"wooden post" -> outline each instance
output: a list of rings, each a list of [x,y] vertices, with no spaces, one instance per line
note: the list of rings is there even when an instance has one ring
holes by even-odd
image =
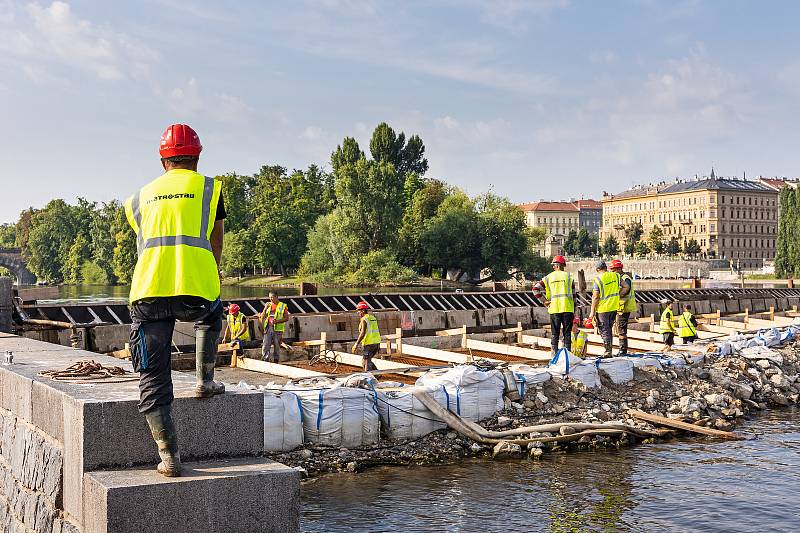
[[[234,348],[231,353],[231,358],[230,367],[232,368],[236,368],[238,364],[238,348],[234,347]]]
[[[462,332],[461,334],[462,338],[462,342],[461,347],[466,349],[467,347],[467,326],[463,324],[462,328]]]
[[[651,314],[651,318],[650,329],[651,332],[655,332],[655,314]]]
[[[745,308],[744,316],[744,320],[743,322],[745,326],[746,326],[749,319],[749,308]]]
[[[396,328],[396,334],[397,338],[396,351],[399,355],[403,353],[402,340],[402,328],[397,327],[399,328]]]
[[[769,310],[770,316],[770,320],[773,321],[774,321],[775,317],[775,313],[774,306],[770,306]]]
[[[326,331],[322,331],[320,335],[320,354],[324,353],[326,350],[327,337],[327,333]]]
[[[716,325],[721,325],[721,310],[719,309],[717,309]]]
[[[788,280],[787,278],[787,288],[794,288],[793,278],[789,278]]]
[[[518,320],[517,325],[517,326],[519,330],[516,335],[517,339],[517,344],[522,344],[522,322]]]

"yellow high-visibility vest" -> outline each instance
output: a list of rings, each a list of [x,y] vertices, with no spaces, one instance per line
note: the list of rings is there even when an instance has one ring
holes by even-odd
[[[622,280],[630,280],[630,291],[624,297],[620,297],[620,309],[619,309],[621,313],[635,313],[637,309],[637,303],[636,305],[634,285],[632,278],[627,274],[623,274],[621,277]]]
[[[247,327],[247,318],[240,312],[235,315],[231,313],[227,315],[227,321],[232,340],[243,328],[245,332],[238,338],[241,340],[250,340],[249,331]]]
[[[372,314],[365,314],[362,320],[365,324],[366,329],[366,333],[362,343],[364,345],[370,345],[379,344],[381,340],[377,319]]]
[[[582,331],[576,328],[572,332],[572,341],[571,345],[572,353],[577,356],[581,356],[585,355],[587,344],[588,337],[585,331]]]
[[[136,234],[138,258],[132,279],[129,299],[132,303],[145,298],[187,295],[200,297],[210,301],[216,300],[220,294],[220,283],[217,264],[210,243],[222,182],[187,169],[175,169],[168,172],[146,185],[125,202],[125,212],[129,223]]]
[[[599,292],[600,298],[596,311],[598,313],[617,312],[619,307],[620,275],[611,271],[606,271],[594,279],[594,291]]]
[[[548,308],[549,314],[566,313],[574,313],[574,304],[571,275],[564,271],[555,270],[542,279],[545,289],[545,299],[550,301]]]
[[[694,326],[691,321],[691,319],[693,316],[691,312],[687,311],[681,314],[678,320],[678,330],[677,335],[683,338],[697,336],[697,332]]]
[[[673,324],[674,316],[673,311],[669,308],[667,308],[662,312],[659,327],[659,333],[674,333],[675,331],[674,322]]]
[[[264,328],[267,329],[269,325],[269,318],[273,317],[273,330],[276,332],[283,332],[285,329],[286,322],[277,323],[278,321],[283,319],[287,308],[286,304],[282,302],[278,302],[274,311],[272,309],[272,305],[271,303],[267,305],[267,312],[264,317]]]

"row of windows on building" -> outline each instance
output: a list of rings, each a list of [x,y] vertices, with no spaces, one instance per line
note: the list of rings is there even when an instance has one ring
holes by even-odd
[[[613,206],[607,206],[603,207],[604,214],[627,212],[631,212],[656,209],[656,203],[658,208],[683,207],[693,205],[706,205],[706,196],[698,196],[700,197],[678,198],[668,200],[643,202]],[[724,204],[775,207],[776,203],[775,199],[759,197],[730,197],[720,196],[720,202]],[[710,203],[715,205],[714,197],[712,195]]]
[[[751,258],[756,259],[774,259],[775,255],[774,251],[768,250],[745,251],[735,250],[721,250],[720,257],[724,259]]]
[[[744,238],[727,238],[727,245],[731,247],[751,247],[768,248],[772,249],[775,245],[774,239]],[[726,247],[726,238],[722,237],[720,243],[720,249]]]
[[[573,225],[578,224],[578,218],[546,217],[537,217],[537,225],[548,224]]]

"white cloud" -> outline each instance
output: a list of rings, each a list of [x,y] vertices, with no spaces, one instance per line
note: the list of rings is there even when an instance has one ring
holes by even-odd
[[[592,52],[589,56],[591,63],[596,64],[612,65],[617,63],[619,59],[617,55],[612,51],[605,50],[607,51],[596,51]]]
[[[69,3],[54,0],[47,8],[33,2],[20,9],[16,4],[5,3],[0,19],[0,32],[4,37],[0,42],[0,50],[16,59],[29,77],[31,72],[41,73],[35,77],[40,80],[52,75],[48,71],[50,65],[58,65],[89,73],[102,80],[118,80],[140,75],[148,69],[148,64],[157,61],[158,55],[152,49],[124,34],[103,26],[99,26],[74,14]]]
[[[203,115],[222,122],[236,123],[245,121],[252,110],[240,97],[227,94],[207,94],[201,88],[197,79],[191,77],[185,85],[173,88],[168,93],[168,103],[173,112],[190,117]]]
[[[540,19],[554,11],[565,8],[569,5],[569,0],[495,0],[491,1],[479,0],[460,0],[459,3],[468,3],[480,10],[482,22],[516,33],[527,31],[531,22]]]
[[[326,135],[325,131],[321,127],[315,126],[307,126],[303,131],[300,136],[302,138],[306,140],[313,141],[319,140]]]

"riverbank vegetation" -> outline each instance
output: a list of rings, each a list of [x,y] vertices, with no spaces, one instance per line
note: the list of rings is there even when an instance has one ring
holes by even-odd
[[[305,170],[290,170],[280,165],[265,165],[252,176],[233,172],[221,176],[227,216],[222,268],[228,276],[275,274],[292,275],[324,283],[359,285],[412,282],[420,276],[439,277],[472,282],[507,279],[514,274],[547,272],[547,259],[535,255],[534,249],[544,238],[544,232],[527,229],[523,212],[507,199],[488,192],[472,198],[456,187],[429,176],[424,144],[420,136],[395,132],[386,122],[376,126],[366,152],[353,137],[347,137],[331,152],[330,171],[313,163]],[[57,198],[42,208],[25,210],[15,224],[0,225],[0,247],[20,247],[31,271],[41,280],[59,283],[129,283],[136,258],[135,236],[128,225],[120,200],[102,204],[80,198],[74,205]]]

